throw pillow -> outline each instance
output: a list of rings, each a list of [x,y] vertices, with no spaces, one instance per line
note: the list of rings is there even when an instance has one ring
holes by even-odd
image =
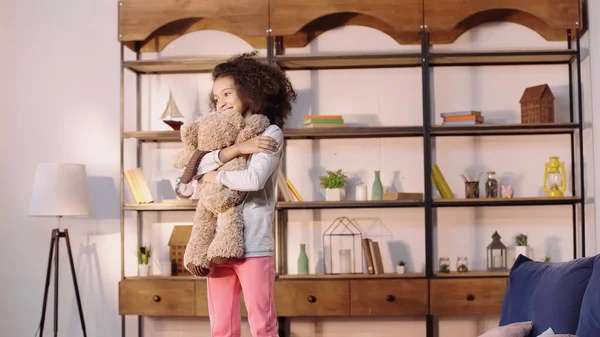
[[[576,333],[577,337],[596,337],[600,335],[600,256],[598,254],[595,259],[594,269],[583,298],[580,314],[578,327]]]
[[[550,326],[546,331],[542,332],[538,337],[546,336],[555,335],[555,332],[554,331]]]
[[[528,336],[532,329],[533,324],[532,320],[527,322],[518,322],[510,324],[503,326],[499,326],[491,329],[487,331],[478,337],[524,337]]]
[[[574,334],[578,328],[579,314],[584,293],[593,270],[594,258],[589,257],[576,259],[566,262],[549,263],[534,261],[520,254],[511,270],[509,276],[509,280],[503,303],[500,322],[500,326],[516,322],[533,321],[534,323],[531,336],[537,336],[550,327],[557,333],[568,334]]]

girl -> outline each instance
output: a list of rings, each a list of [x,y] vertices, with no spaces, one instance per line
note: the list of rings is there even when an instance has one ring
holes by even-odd
[[[241,319],[239,311],[240,292],[243,291],[250,329],[253,337],[278,337],[274,297],[275,268],[274,263],[274,241],[272,233],[272,220],[276,201],[275,196],[277,173],[281,157],[283,141],[282,127],[292,108],[292,102],[296,100],[296,94],[289,80],[280,69],[255,60],[256,52],[239,55],[215,67],[212,74],[213,88],[210,100],[210,107],[218,112],[232,109],[247,117],[253,114],[262,114],[268,117],[271,124],[262,135],[241,143],[206,154],[198,165],[197,176],[200,188],[204,183],[219,183],[233,190],[249,191],[243,206],[245,254],[242,259],[212,266],[207,281],[208,305],[212,337],[240,337]],[[219,166],[240,155],[249,155],[248,169],[240,171],[215,171]]]

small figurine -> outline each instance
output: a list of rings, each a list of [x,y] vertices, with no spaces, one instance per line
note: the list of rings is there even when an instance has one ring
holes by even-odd
[[[514,194],[514,193],[513,189],[511,185],[501,185],[501,194],[502,198],[512,198]]]

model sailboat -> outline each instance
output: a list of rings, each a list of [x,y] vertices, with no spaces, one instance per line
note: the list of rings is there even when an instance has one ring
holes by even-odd
[[[179,130],[183,123],[184,117],[180,112],[173,98],[172,92],[170,90],[169,100],[167,105],[162,115],[161,114],[161,119],[174,130]]]

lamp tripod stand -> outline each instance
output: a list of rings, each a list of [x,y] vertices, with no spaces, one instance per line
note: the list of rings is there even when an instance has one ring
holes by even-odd
[[[40,324],[40,336],[43,336],[43,331],[44,327],[46,310],[52,265],[53,252],[54,254],[54,333],[54,337],[57,337],[58,329],[58,299],[59,291],[58,287],[59,283],[59,246],[60,238],[65,238],[66,244],[74,286],[79,313],[79,315],[84,337],[87,337],[80,297],[73,260],[69,237],[67,228],[60,232],[60,228],[54,228],[52,232],[46,277],[42,312]]]

